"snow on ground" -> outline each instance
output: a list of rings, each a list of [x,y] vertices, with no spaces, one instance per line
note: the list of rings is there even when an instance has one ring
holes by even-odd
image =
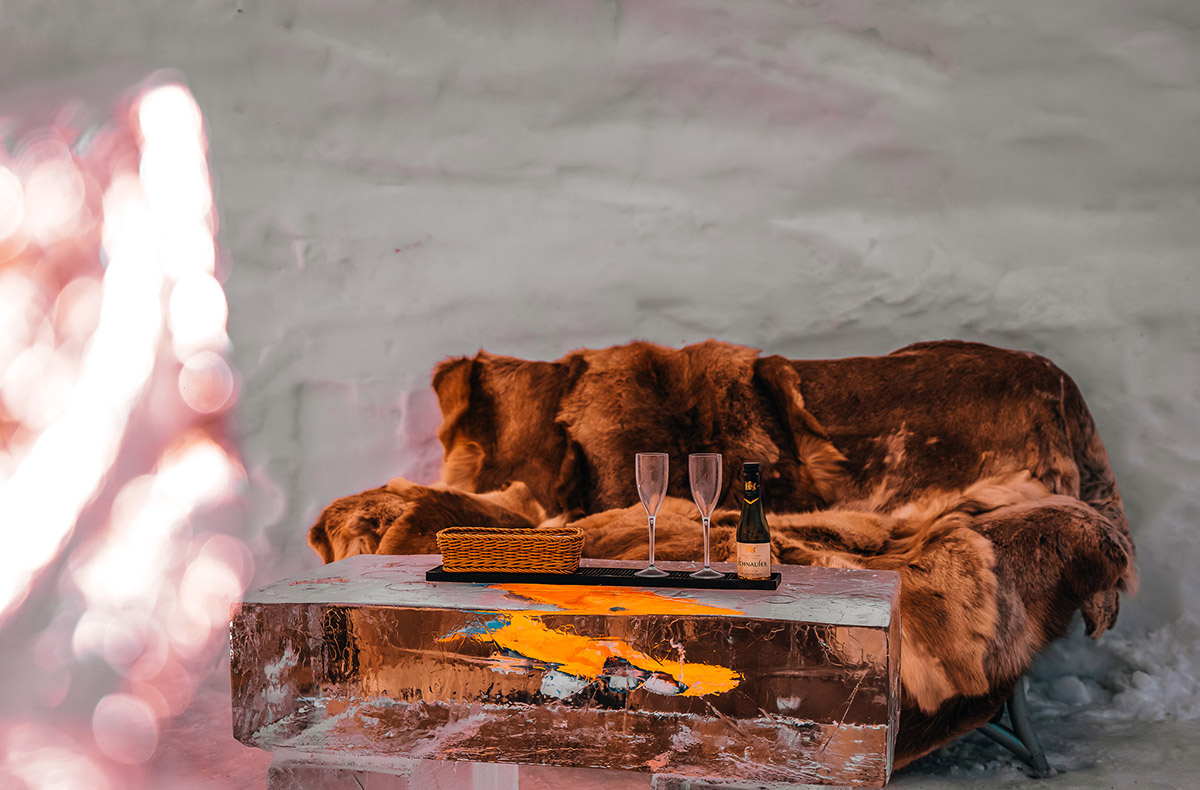
[[[240,393],[238,427],[250,481],[229,532],[251,546],[260,583],[315,564],[303,532],[325,502],[400,474],[428,480],[437,470],[436,405],[425,387],[430,366],[444,356],[487,350],[536,358],[640,338],[676,345],[716,337],[799,358],[882,353],[915,340],[955,336],[1044,353],[1077,378],[1109,449],[1137,540],[1143,591],[1098,646],[1073,637],[1037,668],[1034,701],[1056,760],[1069,770],[1045,787],[1192,787],[1200,686],[1200,529],[1200,265],[1200,6],[1189,0],[968,3],[670,0],[519,0],[510,3],[277,0],[111,0],[105,4],[0,0],[0,137],[11,127],[2,119],[133,83],[160,67],[179,69],[207,118]],[[153,768],[169,787],[255,786],[263,762],[228,739],[219,669],[180,718],[165,725]],[[978,778],[1001,787],[1027,783],[992,746],[963,742],[898,776],[900,787],[943,787]],[[57,611],[51,584],[44,605],[2,636],[15,657]],[[35,671],[13,657],[11,671]]]

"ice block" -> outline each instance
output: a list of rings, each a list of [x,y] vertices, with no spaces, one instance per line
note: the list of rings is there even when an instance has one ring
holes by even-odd
[[[890,776],[898,715],[899,581],[896,573],[785,566],[778,591],[752,591],[425,582],[424,571],[440,562],[439,556],[360,556],[333,563],[249,593],[235,611],[231,631],[234,734],[240,741],[260,748],[355,759],[425,759],[619,769],[688,778],[783,783],[882,786]]]

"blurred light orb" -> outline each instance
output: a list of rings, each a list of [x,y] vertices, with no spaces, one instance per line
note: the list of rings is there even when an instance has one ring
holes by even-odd
[[[53,313],[57,335],[64,340],[82,343],[88,339],[98,324],[102,299],[102,285],[99,279],[89,276],[82,276],[74,279],[63,288],[55,302]]]
[[[149,473],[134,478],[124,485],[115,497],[111,510],[111,522],[114,529],[125,530],[138,519],[150,504],[153,496],[155,477]]]
[[[139,100],[137,110],[138,123],[143,137],[147,142],[176,139],[202,139],[202,119],[200,109],[188,90],[178,84],[168,84],[147,91]]]
[[[194,432],[185,436],[165,451],[156,482],[164,495],[184,504],[190,510],[220,501],[230,494],[234,482],[243,474],[240,465],[217,444],[202,434]]]
[[[216,558],[231,570],[239,580],[241,587],[234,597],[238,597],[252,578],[254,566],[253,556],[248,547],[242,541],[227,534],[214,534],[205,541],[201,554]],[[228,615],[228,610],[222,614]]]
[[[34,236],[41,245],[47,246],[73,233],[79,223],[85,195],[85,185],[79,170],[71,160],[63,158],[44,161],[35,167],[26,182],[24,191],[28,221]]]
[[[212,205],[212,188],[203,154],[198,147],[186,148],[158,144],[148,145],[142,155],[139,172],[147,197],[158,214],[176,218],[201,219],[206,217]]]
[[[67,737],[47,728],[23,725],[7,733],[7,758],[5,768],[31,790],[108,790],[111,786],[103,771]]]
[[[177,357],[182,360],[188,359],[193,353],[203,350],[223,350],[229,341],[224,329],[229,310],[223,289],[217,280],[209,274],[198,273],[186,277],[177,282],[171,292],[169,306],[168,321],[172,336],[172,345]]]
[[[129,677],[136,682],[143,682],[159,675],[166,666],[170,656],[168,639],[158,623],[154,623],[154,628],[143,652],[129,669]],[[145,696],[139,691],[138,696]]]
[[[203,351],[189,357],[181,369],[178,384],[181,397],[188,406],[195,411],[204,414],[210,414],[220,411],[230,403],[234,387],[234,379],[230,367],[223,357],[211,351]]]
[[[84,659],[92,654],[103,655],[105,636],[109,618],[109,614],[93,609],[89,609],[78,619],[73,630],[71,640],[72,651],[76,659]]]
[[[41,384],[44,373],[49,364],[49,357],[53,355],[53,350],[41,345],[30,346],[11,362],[0,381],[0,401],[11,415],[23,422],[28,419],[28,413],[37,407],[41,392]]]
[[[127,619],[131,617],[131,610],[153,606],[155,590],[162,583],[170,537],[181,516],[174,504],[165,500],[154,476],[143,475],[135,479],[121,489],[114,501],[111,513],[111,531],[109,540],[85,561],[72,569],[72,577],[89,604],[88,615],[106,613],[108,617]]]
[[[166,630],[174,652],[181,657],[188,659],[195,657],[203,650],[212,633],[212,624],[204,612],[203,607],[197,601],[197,605],[177,605],[168,622]]]
[[[176,716],[186,710],[192,700],[203,673],[190,673],[177,654],[170,652],[163,666],[153,674],[143,674],[136,666],[130,685],[132,690],[153,708],[160,704],[165,705],[167,716]]]
[[[12,416],[23,422],[27,428],[37,431],[49,424],[64,408],[75,381],[71,363],[47,344],[38,344],[30,347],[10,364],[0,389],[0,398]]]
[[[19,270],[0,270],[0,339],[6,339],[13,335],[21,334],[21,343],[27,342],[42,313],[39,305],[43,300],[42,292],[34,282],[24,273]]]
[[[215,244],[207,223],[201,220],[178,222],[163,228],[160,242],[162,267],[165,274],[173,280],[178,280],[195,273],[211,274],[215,273]]]
[[[139,124],[144,140],[139,169],[142,184],[156,214],[168,221],[207,219],[212,209],[212,186],[206,162],[202,118],[198,107],[189,92],[179,85],[166,85],[147,92],[140,101],[138,107]]]
[[[142,624],[123,619],[111,618],[104,632],[102,649],[105,660],[114,669],[127,675],[130,669],[151,644],[152,636],[149,629]]]
[[[153,239],[149,231],[153,228],[149,209],[141,183],[137,175],[126,171],[115,175],[102,200],[103,223],[102,230],[102,244],[104,253],[110,261],[120,253],[136,250],[144,256],[158,251],[153,249]]]
[[[159,728],[152,708],[139,698],[128,694],[118,693],[106,696],[100,700],[93,711],[92,722],[93,737],[101,752],[114,761],[130,765],[142,764],[151,758],[158,744]]]
[[[129,407],[147,381],[152,370],[162,323],[162,306],[157,294],[161,289],[161,279],[148,260],[123,254],[112,259],[103,282],[99,324],[93,336],[84,372],[94,372],[97,380],[86,383],[94,387],[93,396],[103,396],[105,405],[118,403],[122,409]]]
[[[25,216],[25,197],[20,181],[14,173],[4,166],[0,166],[0,241],[5,241],[14,235],[20,228]]]
[[[19,270],[11,269],[6,271],[0,267],[0,382],[13,361],[27,349],[44,317],[41,307],[42,293],[29,277]]]
[[[224,627],[227,623],[231,604],[238,599],[244,589],[237,570],[231,567],[223,558],[205,550],[188,565],[180,584],[180,593],[190,622],[196,623],[205,622],[208,628]]]
[[[173,715],[171,706],[165,695],[154,685],[140,680],[135,677],[130,683],[130,688],[132,692],[149,706],[159,720],[169,718]]]

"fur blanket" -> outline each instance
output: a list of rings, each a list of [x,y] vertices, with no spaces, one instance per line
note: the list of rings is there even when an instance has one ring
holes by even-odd
[[[665,559],[695,559],[699,526],[688,492],[685,458],[689,452],[723,452],[727,492],[714,518],[713,558],[733,559],[740,460],[761,460],[775,562],[895,570],[901,575],[902,643],[902,712],[895,759],[898,767],[985,722],[997,712],[1037,652],[1065,633],[1077,609],[1094,637],[1116,620],[1119,592],[1136,590],[1133,545],[1109,461],[1079,391],[1066,373],[1036,355],[953,341],[913,345],[884,357],[803,362],[761,356],[752,349],[711,341],[677,350],[646,343],[572,353],[557,362],[534,362],[485,354],[442,362],[432,377],[444,417],[439,436],[445,448],[443,481],[431,488],[397,478],[382,487],[333,502],[310,530],[309,543],[326,562],[360,553],[436,553],[435,532],[456,523],[525,526],[568,522],[586,529],[585,557],[644,559],[648,539],[630,468],[633,453],[659,449],[673,455],[667,500],[656,524],[656,556]]]

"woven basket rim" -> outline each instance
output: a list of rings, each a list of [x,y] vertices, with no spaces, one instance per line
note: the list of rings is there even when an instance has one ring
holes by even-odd
[[[437,536],[493,535],[499,537],[511,536],[515,537],[531,535],[536,536],[573,536],[583,534],[583,530],[575,527],[535,527],[529,528],[511,527],[455,526],[442,529],[437,532]]]

